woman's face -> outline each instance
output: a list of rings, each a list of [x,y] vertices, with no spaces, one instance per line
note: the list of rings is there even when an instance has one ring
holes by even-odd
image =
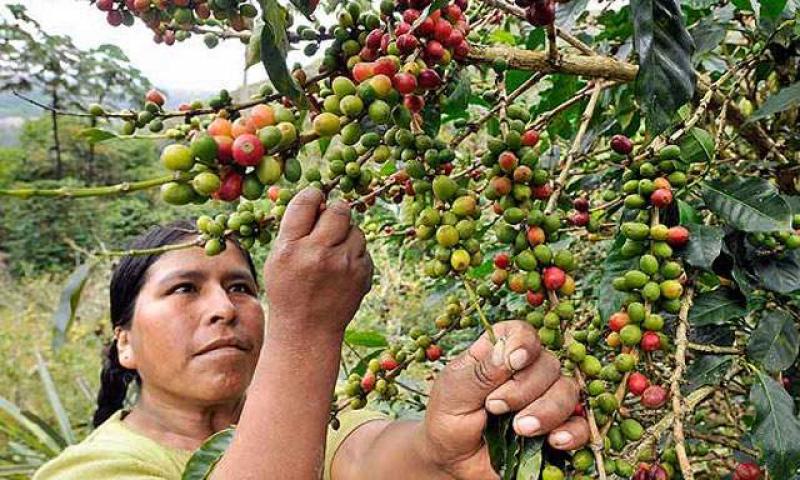
[[[156,392],[200,405],[212,405],[240,400],[250,382],[259,356],[264,334],[264,311],[257,297],[257,287],[246,260],[238,249],[230,243],[223,253],[209,258],[200,247],[167,252],[150,266],[143,286],[138,296],[130,329],[120,332],[118,339],[120,361],[124,367],[138,370],[145,391]]]

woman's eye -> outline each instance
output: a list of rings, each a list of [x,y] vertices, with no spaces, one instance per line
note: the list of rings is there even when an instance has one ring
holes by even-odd
[[[175,286],[171,291],[171,293],[191,293],[195,291],[196,290],[194,286],[195,285],[193,285],[189,283],[185,283]]]
[[[253,293],[252,288],[248,285],[244,283],[238,283],[240,284],[235,284],[230,287],[230,290],[236,293],[243,293],[252,295]]]

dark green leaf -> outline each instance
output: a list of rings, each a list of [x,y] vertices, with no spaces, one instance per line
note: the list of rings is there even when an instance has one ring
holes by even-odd
[[[715,153],[715,143],[713,137],[705,130],[694,127],[684,136],[680,146],[681,152],[681,159],[687,163],[706,163],[714,159]]]
[[[701,219],[699,215],[694,208],[688,203],[684,201],[679,199],[678,202],[679,218],[679,222],[681,225],[688,226],[688,224],[697,224],[701,223]]]
[[[620,292],[613,288],[612,283],[613,279],[618,276],[624,275],[625,272],[634,267],[636,259],[625,258],[621,253],[621,247],[625,240],[622,235],[618,235],[611,250],[603,263],[602,278],[597,282],[594,290],[598,305],[598,309],[603,320],[607,321],[610,315],[614,313],[620,309],[626,296],[625,292]]]
[[[796,106],[800,105],[800,82],[797,82],[782,89],[778,92],[769,96],[764,102],[759,109],[748,118],[747,122],[756,121],[773,115],[789,109]]]
[[[514,414],[506,414],[501,416],[489,415],[486,427],[484,431],[484,437],[489,453],[491,462],[494,469],[502,476],[505,470],[505,464],[507,451],[509,446],[506,439],[510,428],[513,433],[512,425]]]
[[[729,355],[701,355],[689,365],[686,372],[687,385],[684,393],[688,393],[704,385],[718,385],[721,381],[733,357]]]
[[[57,350],[65,343],[66,335],[74,319],[82,291],[92,267],[93,263],[87,262],[77,267],[71,274],[62,290],[59,302],[53,317],[53,335],[52,346],[54,350]]]
[[[751,270],[764,288],[779,293],[787,294],[800,290],[800,252],[794,251],[763,257],[759,257],[752,259]]]
[[[726,35],[726,23],[732,20],[734,8],[730,4],[714,9],[711,14],[704,17],[690,30],[693,39],[696,45],[696,50],[694,56],[695,63],[707,53],[717,48],[724,39]]]
[[[286,57],[288,50],[286,11],[276,0],[259,0],[262,7],[264,26],[261,33],[260,52],[262,61],[271,82],[278,92],[292,100],[300,108],[306,108],[308,103],[303,92],[290,73],[286,63]]]
[[[766,313],[761,319],[757,327],[753,332],[748,343],[747,350],[749,357],[760,364],[769,372],[776,372],[784,370],[791,366],[797,356],[800,345],[800,334],[791,316],[785,312],[777,310]]]
[[[778,18],[784,10],[787,4],[787,0],[760,0],[760,17],[767,19],[773,20]]]
[[[119,137],[117,133],[108,130],[97,128],[88,128],[83,130],[79,133],[79,137],[85,139],[88,143],[92,144],[96,144],[107,140],[117,138]]]
[[[634,21],[634,46],[639,58],[639,70],[636,81],[636,95],[641,107],[646,111],[647,129],[651,134],[659,134],[670,125],[673,117],[679,108],[690,100],[694,94],[696,78],[691,60],[694,49],[694,43],[685,26],[680,7],[676,0],[632,0],[631,5]]]
[[[451,116],[457,112],[465,112],[468,106],[471,93],[470,73],[467,68],[462,68],[459,73],[458,77],[458,81],[453,91],[446,99],[446,106],[443,112]]]
[[[690,240],[685,248],[681,251],[681,255],[692,266],[703,269],[710,270],[713,263],[720,254],[722,246],[722,241],[724,233],[720,227],[697,224],[689,224],[685,226],[690,232]]]
[[[385,349],[379,349],[371,352],[367,355],[360,359],[356,366],[352,368],[351,373],[356,373],[362,376],[366,373],[370,360],[377,358],[383,353]]]
[[[223,430],[209,437],[199,449],[195,451],[187,463],[182,476],[182,480],[205,480],[209,475],[224,453],[232,441],[235,432],[233,428]]]
[[[711,181],[704,184],[702,190],[703,197],[708,207],[729,224],[745,232],[768,232],[789,230],[791,223],[791,214],[788,204],[778,193],[774,186],[766,179],[755,177],[735,178],[727,182]]]
[[[245,57],[245,67],[246,69],[261,62],[261,37],[263,30],[263,22],[260,18],[255,21],[246,50]]]
[[[350,329],[346,330],[344,339],[344,341],[353,346],[374,347],[386,347],[388,343],[385,337],[379,332],[368,330],[355,330]]]
[[[735,290],[727,287],[721,287],[717,289],[709,292],[705,292],[695,296],[693,304],[690,310],[688,319],[691,325],[695,327],[710,325],[724,325],[732,323],[734,320],[743,316],[747,313],[744,297]]]
[[[310,20],[313,20],[311,16],[319,3],[319,0],[290,0],[293,5],[305,16]]]
[[[750,401],[755,407],[756,415],[751,432],[753,442],[762,453],[771,477],[776,479],[791,478],[800,466],[800,423],[794,414],[794,402],[783,386],[758,369],[755,373],[755,381],[750,392]]]
[[[534,437],[535,438],[519,437],[518,441],[522,442],[522,449],[519,455],[519,462],[517,471],[516,480],[538,480],[540,476],[543,460],[542,449],[544,441],[544,436]]]
[[[505,86],[507,92],[511,92],[515,90],[532,76],[534,72],[513,69],[509,69],[505,74]]]
[[[442,116],[438,104],[434,104],[426,104],[421,113],[422,117],[422,127],[425,133],[430,136],[435,138],[438,134],[441,126],[441,120]]]

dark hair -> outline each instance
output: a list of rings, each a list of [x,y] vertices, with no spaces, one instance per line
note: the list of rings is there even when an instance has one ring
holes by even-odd
[[[137,297],[144,283],[150,266],[159,258],[159,254],[153,255],[134,255],[124,256],[114,268],[110,284],[110,315],[112,327],[128,328],[132,320]],[[103,365],[100,377],[101,383],[97,399],[97,407],[92,421],[95,427],[99,426],[115,412],[123,407],[129,384],[134,381],[140,384],[141,380],[136,370],[127,369],[120,364],[116,340],[112,340],[104,351]],[[187,220],[180,220],[163,226],[156,226],[135,238],[129,243],[128,248],[136,250],[157,248],[178,243],[196,234],[195,224]],[[246,260],[254,279],[257,279],[255,266],[249,253],[241,247],[235,239],[231,239],[233,244],[238,248]]]

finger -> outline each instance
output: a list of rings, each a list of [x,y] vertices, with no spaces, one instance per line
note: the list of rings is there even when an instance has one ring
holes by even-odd
[[[555,448],[561,450],[573,450],[583,447],[589,440],[590,433],[588,422],[584,417],[578,416],[572,416],[563,424],[555,429],[549,434],[548,439],[549,443]]]
[[[367,252],[361,257],[361,261],[364,262],[364,267],[365,271],[364,276],[364,290],[365,294],[369,292],[372,287],[373,279],[374,265],[370,254]]]
[[[280,240],[286,240],[290,241],[297,240],[308,235],[312,230],[316,222],[320,204],[324,201],[324,197],[321,191],[315,188],[309,187],[296,194],[289,203],[281,222],[278,236]]]
[[[324,245],[331,246],[339,245],[347,239],[351,228],[351,222],[350,209],[346,202],[339,200],[328,206],[320,217],[310,236]]]
[[[355,259],[363,256],[366,251],[366,245],[367,243],[363,231],[359,228],[354,226],[350,228],[346,239],[343,244],[343,247],[350,257],[351,258]]]
[[[466,351],[447,364],[434,387],[429,404],[433,403],[438,408],[452,415],[463,415],[484,408],[485,400],[490,393],[509,379],[516,370],[521,370],[534,361],[539,355],[541,348],[536,332],[528,323],[520,321],[508,321],[498,323],[493,326],[497,341],[493,346],[486,333]]]
[[[548,352],[542,352],[534,363],[516,373],[506,382],[491,393],[487,399],[486,406],[489,411],[496,415],[501,415],[510,411],[518,411],[531,403],[544,394],[561,376],[560,362],[554,355]]]
[[[532,436],[551,431],[570,417],[579,398],[579,392],[576,384],[573,379],[563,376],[539,398],[519,412],[515,417],[514,426],[515,430],[519,435]]]

